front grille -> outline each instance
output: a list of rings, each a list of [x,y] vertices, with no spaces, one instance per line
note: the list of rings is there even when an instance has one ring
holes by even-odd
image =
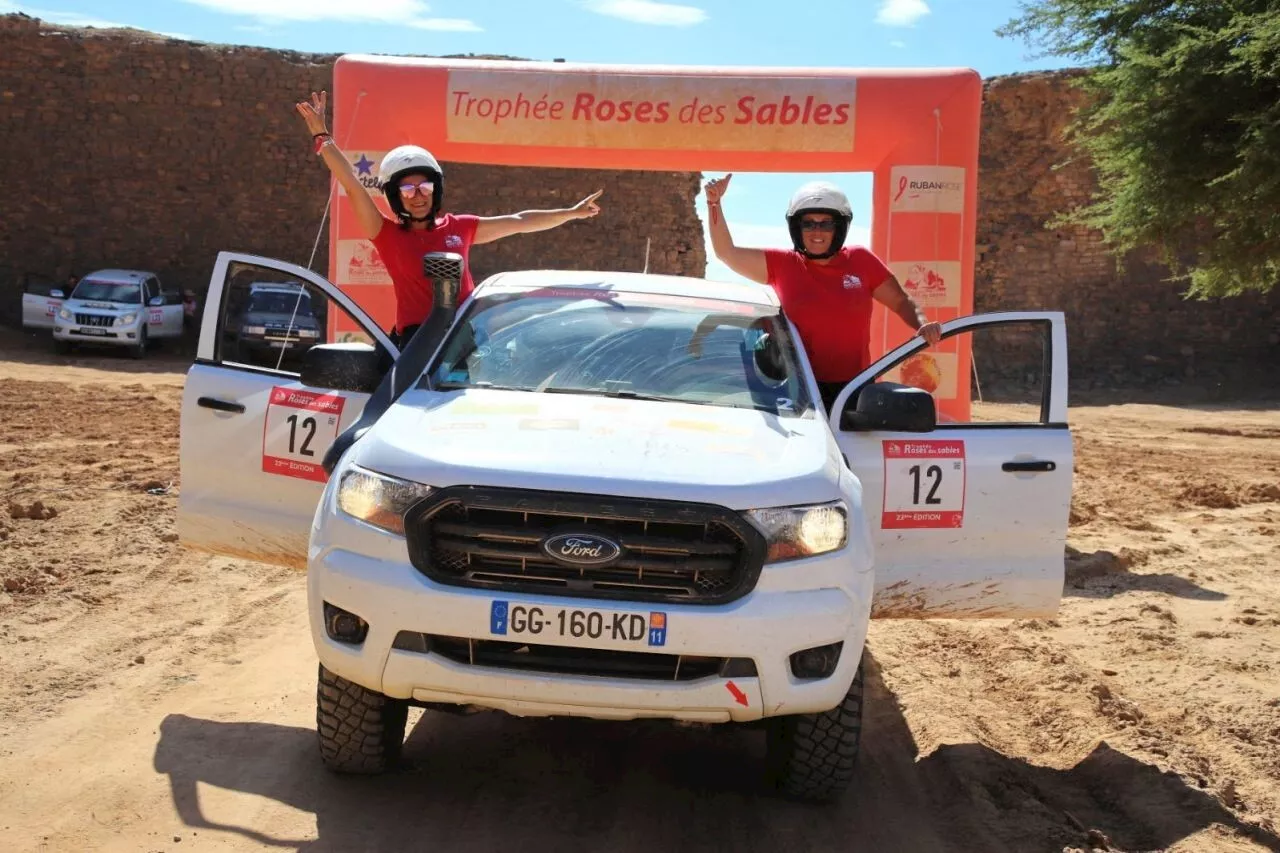
[[[76,323],[82,326],[99,327],[109,327],[113,325],[114,317],[109,315],[105,315],[82,313],[75,313]]]
[[[412,563],[426,576],[445,584],[502,591],[551,594],[575,597],[717,605],[740,598],[755,586],[766,551],[763,537],[737,513],[712,505],[474,487],[455,487],[434,492],[406,516],[406,536]],[[573,564],[551,557],[542,547],[543,540],[565,534],[604,536],[621,546],[621,554],[611,564],[595,566]]]
[[[437,654],[455,663],[477,666],[536,672],[667,681],[691,681],[708,677],[755,677],[755,663],[749,659],[713,657],[700,657],[655,653],[563,647],[490,640],[482,640],[436,635],[422,635],[427,654]]]

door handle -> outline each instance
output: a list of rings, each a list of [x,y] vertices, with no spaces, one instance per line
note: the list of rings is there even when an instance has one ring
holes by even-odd
[[[210,397],[201,397],[196,401],[199,406],[219,411],[235,413],[244,413],[245,409],[245,405],[238,403],[225,401]]]
[[[1034,461],[1007,461],[1002,464],[1002,470],[1006,472],[1050,472],[1056,470],[1056,462],[1045,460],[1036,460]]]

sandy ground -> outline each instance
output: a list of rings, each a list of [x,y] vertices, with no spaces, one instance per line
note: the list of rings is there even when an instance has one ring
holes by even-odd
[[[314,743],[314,658],[306,628],[304,581],[297,572],[184,552],[176,541],[178,417],[184,362],[172,354],[139,363],[109,356],[58,360],[6,333],[0,357],[0,844],[5,851],[309,850],[770,850],[1053,851],[1090,849],[1208,851],[1280,850],[1280,406],[1077,405],[1071,412],[1078,466],[1064,597],[1058,619],[1011,622],[878,622],[873,626],[864,748],[854,790],[837,806],[818,809],[777,800],[759,787],[762,736],[752,731],[427,714],[410,730],[403,772],[379,779],[336,779],[320,770]]]

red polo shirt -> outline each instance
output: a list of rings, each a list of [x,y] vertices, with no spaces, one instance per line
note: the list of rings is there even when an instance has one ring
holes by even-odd
[[[773,287],[785,312],[798,331],[817,379],[823,382],[847,382],[870,364],[869,342],[874,290],[890,277],[890,271],[871,251],[862,247],[844,247],[825,264],[813,262],[794,250],[765,249],[769,285]]]
[[[423,272],[423,255],[430,252],[453,252],[461,255],[464,263],[458,298],[459,303],[469,295],[474,286],[469,265],[469,252],[475,237],[479,216],[445,214],[436,220],[436,228],[429,230],[402,229],[397,222],[384,217],[381,229],[372,242],[392,280],[396,299],[396,327],[401,330],[423,323],[433,307],[433,291]]]

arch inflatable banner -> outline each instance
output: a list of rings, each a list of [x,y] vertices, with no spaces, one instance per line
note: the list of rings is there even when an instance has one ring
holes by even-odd
[[[449,60],[347,55],[335,63],[332,131],[370,193],[389,216],[376,177],[384,152],[404,143],[425,146],[442,162],[628,170],[768,172],[873,172],[872,247],[932,319],[943,321],[972,313],[981,78],[971,69],[819,69],[604,65],[513,61]],[[394,316],[390,280],[368,241],[361,238],[345,194],[336,184],[330,235],[329,277],[389,329]],[[940,417],[968,420],[970,355],[967,339],[951,339],[914,357],[888,377],[929,389],[937,399]],[[909,338],[911,330],[877,304],[872,331],[872,358]]]

